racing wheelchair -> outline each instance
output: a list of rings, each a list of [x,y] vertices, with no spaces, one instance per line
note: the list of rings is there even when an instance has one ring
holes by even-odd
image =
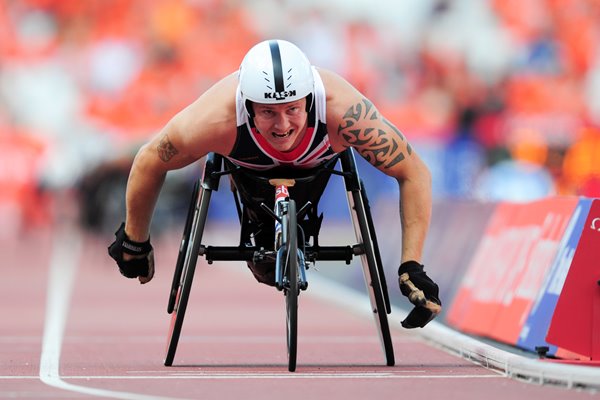
[[[316,173],[297,177],[267,177],[250,172],[235,165],[216,153],[209,153],[206,158],[202,177],[195,183],[177,259],[167,309],[171,319],[164,365],[170,367],[173,363],[193,282],[198,257],[203,256],[209,264],[215,261],[240,261],[253,262],[270,261],[275,263],[275,288],[284,294],[286,306],[286,321],[288,370],[292,372],[296,370],[298,297],[308,286],[306,270],[317,261],[343,261],[348,265],[355,256],[361,256],[363,273],[377,330],[387,366],[393,366],[395,362],[393,347],[388,320],[391,309],[388,291],[367,196],[357,170],[353,150],[348,148]],[[304,204],[296,204],[295,197],[290,195],[290,188],[299,183],[309,183],[325,174],[325,184],[332,174],[343,177],[350,212],[357,240],[357,244],[334,246],[320,246],[318,240],[318,231],[321,223],[316,211],[316,205],[308,201]],[[234,182],[241,174],[260,185],[271,185],[273,196],[271,205],[245,200],[232,184],[232,190],[240,223],[240,240],[238,246],[206,246],[202,241],[212,192],[218,189],[220,178],[228,174]],[[272,245],[267,247],[256,245],[254,233],[257,228],[248,216],[251,212],[264,213],[272,218],[275,236],[271,239]],[[341,168],[336,170],[338,160]]]

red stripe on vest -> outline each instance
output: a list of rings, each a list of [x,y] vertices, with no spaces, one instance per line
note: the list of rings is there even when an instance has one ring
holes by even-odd
[[[265,154],[274,159],[289,163],[294,161],[304,154],[309,147],[315,133],[314,127],[308,127],[305,134],[298,146],[289,152],[281,152],[273,148],[263,136],[254,128],[251,129],[252,134],[256,142],[261,148]]]

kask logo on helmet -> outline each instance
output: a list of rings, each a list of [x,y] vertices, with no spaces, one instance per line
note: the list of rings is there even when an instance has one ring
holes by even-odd
[[[283,100],[287,98],[287,97],[291,97],[296,96],[296,90],[292,90],[290,91],[270,92],[265,92],[264,94],[264,98],[267,99]]]

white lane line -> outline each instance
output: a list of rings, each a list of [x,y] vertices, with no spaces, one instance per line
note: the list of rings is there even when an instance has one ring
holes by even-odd
[[[454,379],[479,379],[504,378],[503,374],[493,373],[495,374],[433,375],[413,375],[409,374],[405,375],[381,373],[382,374],[372,373],[338,374],[336,373],[298,373],[293,373],[204,373],[198,373],[194,375],[181,374],[165,375],[113,376],[63,376],[62,379],[77,380],[170,380],[186,379],[191,380],[197,379],[200,380],[224,380],[237,379],[248,380],[271,379]],[[136,399],[165,399],[161,397],[155,397],[130,393],[117,392],[78,386],[65,383],[71,388],[81,388],[86,390],[73,390],[78,392],[100,396],[107,396],[113,398]],[[0,376],[0,380],[26,380],[37,379],[40,377],[34,376]],[[120,394],[130,396],[128,397],[115,397],[114,394]]]
[[[70,229],[60,231],[56,234],[49,266],[49,273],[47,291],[46,309],[41,357],[40,362],[39,379],[46,384],[53,387],[69,391],[87,394],[100,397],[130,400],[173,399],[168,398],[100,389],[66,383],[61,377],[59,369],[61,352],[65,328],[67,320],[73,285],[77,270],[77,263],[80,257],[82,244],[80,236]]]

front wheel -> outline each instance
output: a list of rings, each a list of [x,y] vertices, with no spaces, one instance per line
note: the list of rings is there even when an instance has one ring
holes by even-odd
[[[288,369],[291,373],[296,370],[297,347],[297,333],[298,299],[299,292],[298,277],[299,270],[298,261],[297,230],[296,207],[294,200],[289,200],[287,214],[284,216],[283,227],[284,232],[283,243],[286,249],[285,255],[284,272],[284,292],[286,300],[286,321],[288,364]]]

